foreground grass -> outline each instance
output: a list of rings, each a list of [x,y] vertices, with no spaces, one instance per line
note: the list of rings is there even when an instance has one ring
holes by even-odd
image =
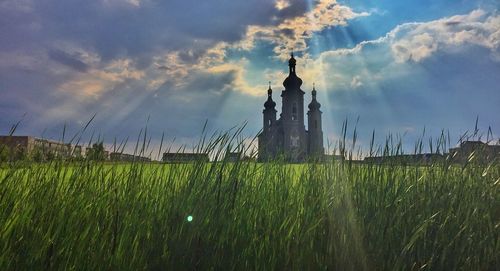
[[[44,165],[34,164],[10,165],[0,171],[0,265],[2,270],[22,269],[29,270],[47,269],[110,270],[166,269],[171,270],[200,269],[312,270],[396,270],[439,269],[492,270],[499,267],[500,166],[459,166],[440,164],[426,167],[379,165],[356,165],[344,163],[296,165],[243,162],[234,163],[150,164],[109,164],[89,162],[72,164],[58,162]]]

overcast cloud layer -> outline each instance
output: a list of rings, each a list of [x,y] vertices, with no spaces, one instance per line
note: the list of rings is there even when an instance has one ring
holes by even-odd
[[[147,124],[154,141],[158,141],[162,134],[188,144],[198,137],[206,119],[210,128],[224,130],[247,121],[247,135],[255,135],[260,129],[262,108],[269,80],[275,92],[274,97],[280,107],[279,95],[287,70],[286,61],[292,49],[298,57],[297,71],[304,81],[303,89],[307,92],[306,103],[310,100],[310,91],[315,81],[324,116],[325,134],[331,142],[338,138],[342,121],[347,118],[353,122],[359,117],[358,128],[362,145],[366,144],[374,129],[380,142],[390,133],[402,134],[410,147],[425,127],[428,134],[437,136],[442,129],[449,131],[454,141],[463,133],[474,128],[475,120],[478,115],[481,129],[487,130],[489,125],[497,138],[500,131],[500,17],[497,1],[416,1],[378,1],[369,5],[364,1],[220,0],[216,1],[92,0],[39,1],[31,0],[2,0],[0,6],[0,134],[6,134],[13,123],[23,120],[17,133],[59,138],[65,124],[72,133],[97,113],[91,128],[102,134],[108,143],[116,138],[134,137]]]

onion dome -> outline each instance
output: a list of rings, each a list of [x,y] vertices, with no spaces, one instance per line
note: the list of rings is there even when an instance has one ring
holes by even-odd
[[[286,89],[299,89],[302,84],[302,80],[297,76],[295,71],[296,61],[292,51],[291,56],[291,57],[289,61],[289,76],[284,80],[283,85]]]
[[[291,74],[284,80],[283,85],[285,88],[286,89],[291,89],[300,88],[300,87],[302,84],[302,80],[293,73],[294,74]]]
[[[312,100],[308,107],[311,111],[316,110],[320,110],[318,109],[322,106],[321,105],[318,101],[317,103],[316,96],[317,92],[316,92],[314,84],[313,85],[312,96]]]
[[[264,104],[265,109],[274,109],[276,105],[276,104],[272,99],[272,95],[271,82],[269,82],[268,97],[267,101]]]

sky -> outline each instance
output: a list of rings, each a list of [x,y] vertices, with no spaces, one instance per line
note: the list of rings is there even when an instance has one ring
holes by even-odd
[[[96,114],[85,136],[98,135],[107,143],[137,136],[146,125],[153,144],[159,143],[163,133],[167,140],[190,146],[198,139],[206,122],[209,130],[225,131],[246,122],[244,134],[252,138],[262,127],[262,111],[270,80],[279,111],[281,104],[278,94],[284,89],[282,83],[288,73],[287,61],[292,50],[297,58],[297,73],[303,80],[306,107],[311,98],[310,92],[314,82],[322,105],[325,141],[332,145],[340,138],[343,120],[348,120],[350,135],[356,125],[359,146],[367,147],[374,130],[377,143],[383,143],[389,134],[401,138],[409,151],[425,129],[425,137],[436,137],[443,131],[450,135],[452,143],[457,143],[462,134],[473,132],[477,118],[485,140],[489,127],[497,140],[500,134],[500,4],[495,0],[409,0],[405,1],[317,0],[165,0],[0,0],[0,134],[8,133],[12,125],[20,121],[16,134],[59,139],[63,131],[70,135],[76,133]]]

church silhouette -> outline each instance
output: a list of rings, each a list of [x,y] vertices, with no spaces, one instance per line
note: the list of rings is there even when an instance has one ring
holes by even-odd
[[[308,106],[309,110],[307,113],[308,123],[308,130],[305,129],[304,120],[304,96],[305,92],[301,90],[302,80],[297,76],[295,68],[296,64],[296,60],[292,52],[289,62],[289,74],[282,84],[286,88],[281,92],[282,102],[282,112],[279,119],[276,118],[277,111],[275,108],[276,104],[272,98],[272,93],[271,84],[269,84],[268,95],[268,100],[264,103],[263,118],[263,128],[258,137],[258,157],[261,162],[278,158],[282,158],[289,162],[303,162],[312,159],[323,159],[324,155],[322,124],[320,105],[316,98],[316,90],[313,84],[312,96],[312,100]]]

